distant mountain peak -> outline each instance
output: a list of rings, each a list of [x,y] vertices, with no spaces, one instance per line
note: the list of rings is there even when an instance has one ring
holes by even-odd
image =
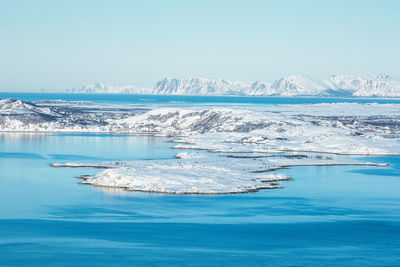
[[[221,79],[196,78],[184,79],[166,78],[157,82],[153,90],[153,94],[159,94],[182,95],[231,95],[240,94],[242,89],[248,86],[244,84],[239,82],[233,82]]]

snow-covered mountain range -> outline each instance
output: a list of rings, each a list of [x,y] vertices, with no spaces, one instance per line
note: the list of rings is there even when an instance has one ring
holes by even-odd
[[[162,80],[157,82],[153,90],[153,94],[185,95],[232,95],[245,94],[243,90],[249,86],[243,83],[230,81],[219,79],[214,79],[198,78],[186,79],[166,78]]]
[[[70,93],[103,93],[108,94],[106,93],[113,94],[113,93],[117,94],[121,93],[122,94],[149,94],[153,91],[152,90],[151,88],[140,88],[133,85],[120,85],[116,83],[110,83],[106,84],[101,82],[96,82],[92,85],[87,85],[80,87],[65,90]]]
[[[116,93],[139,94],[180,95],[228,95],[251,96],[336,96],[359,97],[400,97],[400,81],[394,80],[389,75],[368,75],[359,74],[355,75],[335,75],[325,79],[312,78],[306,75],[297,75],[287,76],[272,82],[261,81],[259,80],[249,84],[218,79],[196,78],[185,79],[167,78],[159,81],[155,84],[154,89],[140,88],[133,86],[119,86],[115,84],[105,84],[97,82],[95,84],[69,90],[68,92],[77,93]]]

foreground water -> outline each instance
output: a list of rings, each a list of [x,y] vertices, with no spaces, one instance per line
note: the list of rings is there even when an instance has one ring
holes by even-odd
[[[89,161],[149,159],[172,158],[176,153],[166,139],[140,136],[61,134],[9,134],[0,134],[0,265],[48,265],[52,264],[87,265],[137,264],[163,265],[167,264],[200,265],[371,265],[395,266],[400,264],[400,248],[398,244],[400,233],[400,163],[399,157],[373,157],[370,161],[391,163],[389,168],[363,167],[300,167],[284,171],[296,180],[285,184],[284,189],[249,194],[205,196],[136,193],[78,185],[75,176],[85,173],[90,174],[100,171],[92,169],[59,169],[49,167],[50,162],[71,161]]]

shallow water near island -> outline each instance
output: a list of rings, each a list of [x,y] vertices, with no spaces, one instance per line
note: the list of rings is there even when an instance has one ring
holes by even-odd
[[[400,265],[398,241],[400,237],[400,157],[368,157],[367,161],[389,163],[390,167],[299,167],[280,171],[294,178],[293,182],[286,182],[281,190],[264,190],[256,193],[228,195],[171,195],[142,193],[80,185],[74,177],[84,174],[93,174],[102,170],[78,168],[51,168],[50,162],[95,162],[112,160],[163,159],[173,158],[176,152],[166,138],[126,135],[86,134],[29,134],[3,133],[0,137],[0,265],[45,265],[49,264],[90,265],[138,264],[163,265],[168,264],[197,265],[310,265]]]

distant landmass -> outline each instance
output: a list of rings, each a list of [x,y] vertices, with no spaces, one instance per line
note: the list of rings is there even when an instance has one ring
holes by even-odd
[[[175,95],[234,96],[309,96],[364,97],[400,97],[400,81],[394,80],[388,75],[383,74],[377,75],[369,75],[357,74],[355,75],[334,75],[326,79],[321,79],[315,78],[305,75],[297,75],[287,76],[272,82],[261,81],[259,80],[249,84],[241,82],[236,82],[220,79],[194,78],[183,79],[171,78],[166,78],[157,82],[153,89],[149,88],[141,88],[131,85],[118,85],[114,83],[106,84],[98,82],[94,84],[68,90],[66,92],[75,93],[113,93],[136,94]]]
[[[120,85],[117,83],[107,83],[107,84],[100,82],[95,82],[94,84],[70,89],[67,89],[66,92],[71,93],[90,93],[94,94],[98,93],[105,94],[152,94],[153,89],[149,88],[143,88],[137,87],[133,85]]]

